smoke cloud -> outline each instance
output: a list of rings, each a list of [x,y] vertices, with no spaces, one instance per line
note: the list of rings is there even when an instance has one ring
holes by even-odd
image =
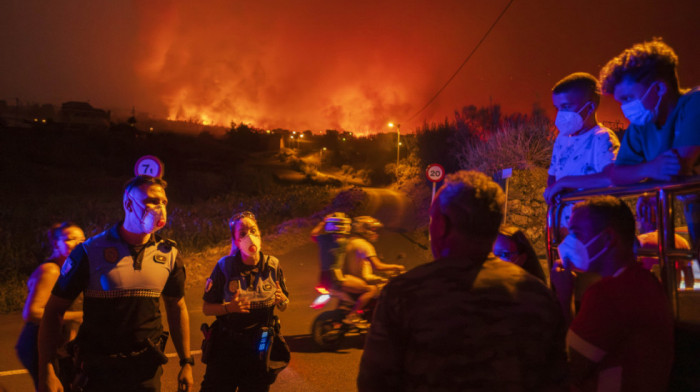
[[[282,2],[241,2],[219,1],[209,2],[205,5],[184,1],[139,2],[144,59],[139,66],[140,73],[161,95],[171,119],[202,121],[208,123],[246,122],[261,127],[285,127],[295,129],[340,129],[363,133],[385,129],[387,122],[409,117],[437,87],[454,65],[445,66],[436,60],[458,43],[462,49],[478,36],[469,31],[486,24],[479,20],[486,14],[494,14],[495,7],[487,7],[477,14],[451,5],[462,16],[452,15],[460,23],[439,23],[448,10],[432,6],[430,2],[361,2],[343,6],[326,1]],[[460,52],[452,59],[458,61]]]
[[[86,100],[99,107],[148,112],[153,116],[227,126],[232,122],[250,124],[257,127],[321,131],[329,128],[362,133],[388,131],[387,122],[400,122],[402,131],[410,132],[425,122],[441,122],[465,105],[500,104],[505,112],[529,112],[535,103],[551,112],[550,89],[555,82],[571,72],[584,71],[596,74],[604,63],[633,43],[661,36],[677,51],[681,64],[679,72],[684,87],[700,84],[700,49],[691,32],[700,9],[700,1],[681,0],[662,5],[625,1],[562,2],[558,0],[515,1],[469,62],[429,108],[409,121],[449,78],[489,28],[509,0],[444,0],[322,1],[150,0],[146,1],[72,0],[60,3],[37,0],[7,0],[0,3],[4,23],[0,24],[0,100],[58,103],[69,100]],[[604,121],[622,118],[618,107],[609,99],[603,100],[600,116]]]

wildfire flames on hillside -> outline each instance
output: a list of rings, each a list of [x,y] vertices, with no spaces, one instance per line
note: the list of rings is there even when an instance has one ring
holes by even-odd
[[[436,18],[443,12],[409,5],[398,9],[399,3],[342,9],[327,2],[275,2],[274,6],[259,3],[219,1],[202,8],[197,2],[177,1],[139,2],[143,51],[139,72],[161,95],[170,119],[224,125],[244,122],[260,128],[331,129],[348,130],[359,134],[387,130],[386,122],[409,118],[424,103],[446,76],[434,76],[434,70],[440,66],[427,56],[443,56],[445,48],[434,45],[432,37],[422,37],[405,26]],[[421,50],[421,56],[416,55],[415,44],[433,48]],[[400,12],[403,19],[386,19],[393,12]],[[433,33],[442,34],[440,27]]]

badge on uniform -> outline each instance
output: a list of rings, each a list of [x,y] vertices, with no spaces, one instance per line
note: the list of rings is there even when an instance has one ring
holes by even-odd
[[[157,255],[154,256],[154,261],[157,263],[164,264],[166,261],[166,256],[162,255],[155,254]]]
[[[230,292],[233,293],[234,293],[239,289],[240,285],[238,280],[230,280],[229,283],[228,287]]]
[[[208,293],[211,289],[213,285],[213,281],[209,278],[208,278],[205,285],[205,293]]]
[[[119,258],[119,254],[117,249],[114,247],[104,248],[104,257],[107,262],[112,264],[117,262]]]

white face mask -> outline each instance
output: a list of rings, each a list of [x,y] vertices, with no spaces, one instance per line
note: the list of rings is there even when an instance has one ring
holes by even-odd
[[[246,236],[240,239],[240,244],[239,248],[243,254],[250,258],[255,256],[261,249],[261,239],[259,235],[253,234],[247,234]]]
[[[565,268],[573,267],[575,269],[582,271],[588,271],[592,262],[593,262],[608,250],[606,246],[596,254],[592,256],[589,255],[588,248],[592,243],[600,237],[603,234],[601,232],[585,244],[580,241],[572,234],[568,234],[563,241],[559,244],[558,249],[559,256]]]
[[[641,98],[631,101],[621,105],[621,109],[625,117],[634,125],[642,126],[650,122],[655,121],[658,115],[658,109],[663,95],[659,94],[658,100],[654,109],[650,110],[645,107],[642,102],[645,98],[653,85],[652,83]]]
[[[131,198],[133,205],[137,205],[144,211],[138,218],[142,229],[144,233],[152,234],[164,227],[167,221],[167,214],[166,207],[162,205],[155,209],[143,206],[138,203],[132,198]],[[135,208],[133,213],[136,213]]]
[[[576,112],[561,111],[561,110],[558,111],[555,120],[555,125],[562,135],[570,135],[580,130],[583,126],[585,120],[581,117],[580,112],[591,102],[587,102]]]

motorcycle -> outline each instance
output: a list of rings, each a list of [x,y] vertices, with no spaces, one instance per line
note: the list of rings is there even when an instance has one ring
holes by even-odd
[[[368,328],[359,327],[355,324],[349,324],[344,322],[345,317],[350,313],[356,301],[360,294],[352,294],[320,285],[315,288],[318,295],[309,307],[319,310],[325,307],[333,300],[335,300],[335,305],[332,309],[324,311],[315,318],[312,324],[311,331],[311,335],[314,342],[317,346],[325,351],[333,351],[337,350],[344,338],[348,335],[364,335],[368,330],[369,323],[372,319],[372,313],[377,302],[376,298],[372,299],[361,314]],[[385,286],[386,282],[382,282],[378,284],[380,291]],[[399,274],[398,273],[386,274],[386,276],[390,278]]]
[[[340,290],[334,290],[318,285],[315,289],[319,295],[313,302],[310,307],[314,309],[322,309],[334,298],[337,303],[333,309],[324,311],[315,318],[312,324],[311,333],[312,339],[319,347],[325,351],[336,351],[347,334],[362,334],[366,333],[367,329],[358,327],[352,324],[348,324],[343,321],[352,309],[359,295],[355,295],[344,292]],[[375,298],[368,305],[361,315],[366,321],[371,320],[371,313],[374,307]]]

